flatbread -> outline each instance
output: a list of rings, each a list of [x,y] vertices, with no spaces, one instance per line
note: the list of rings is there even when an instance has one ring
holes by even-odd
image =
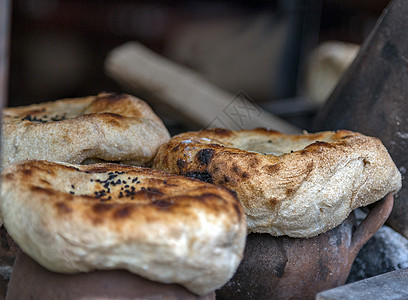
[[[95,270],[124,269],[154,281],[179,284],[199,295],[206,294],[222,286],[232,277],[242,258],[246,236],[245,215],[236,197],[226,188],[152,169],[114,164],[75,165],[43,161],[24,161],[9,166],[3,169],[0,206],[7,231],[23,251],[49,270],[62,273],[74,273]]]
[[[312,237],[335,227],[341,223],[355,208],[367,205],[401,189],[401,175],[387,151],[379,139],[354,132],[343,130],[335,132],[306,133],[302,135],[287,135],[263,129],[233,131],[222,129],[214,129],[195,132],[186,132],[171,138],[167,144],[161,146],[152,167],[169,172],[183,175],[222,185],[235,192],[245,210],[249,232],[269,233],[275,236],[286,235],[293,237]]]
[[[145,102],[135,97],[126,94],[120,95],[102,93],[98,95],[80,98],[66,99],[21,107],[5,108],[3,112],[3,142],[2,165],[7,165],[14,162],[31,159],[66,162],[77,164],[81,163],[88,159],[97,159],[105,161],[117,161],[137,165],[148,165],[152,160],[159,146],[169,140],[169,134],[163,123]]]

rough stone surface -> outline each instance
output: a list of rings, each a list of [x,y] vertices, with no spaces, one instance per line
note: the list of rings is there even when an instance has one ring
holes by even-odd
[[[387,226],[382,226],[379,230],[362,248],[358,254],[352,266],[350,274],[347,280],[347,284],[353,282],[368,278],[388,272],[401,269],[408,268],[408,239]]]

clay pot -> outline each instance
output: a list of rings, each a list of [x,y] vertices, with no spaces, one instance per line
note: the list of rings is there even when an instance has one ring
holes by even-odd
[[[36,299],[46,300],[50,299],[67,300],[85,299],[90,300],[116,299],[127,300],[136,299],[140,300],[147,299],[155,299],[168,300],[172,299],[189,300],[215,300],[215,292],[202,296],[194,295],[183,287],[175,284],[166,284],[154,282],[123,270],[97,271],[88,273],[72,274],[61,274],[49,271],[41,266],[27,255],[20,251],[17,256],[10,281],[6,299],[11,300],[17,299],[21,300]]]
[[[274,237],[268,234],[248,234],[247,242],[243,260],[233,278],[222,288],[216,292],[217,299],[300,299],[315,299],[315,295],[319,292],[343,285],[347,279],[353,262],[359,250],[384,223],[387,219],[393,207],[393,195],[389,194],[386,198],[376,203],[364,221],[357,228],[355,217],[353,213],[337,227],[315,237],[306,239],[298,238],[291,238],[286,236]]]

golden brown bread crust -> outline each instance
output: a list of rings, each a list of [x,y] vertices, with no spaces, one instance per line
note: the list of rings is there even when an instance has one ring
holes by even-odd
[[[41,161],[25,161],[8,166],[3,170],[0,205],[6,229],[23,251],[49,270],[65,273],[84,272],[97,269],[125,269],[152,280],[167,283],[179,283],[196,294],[205,294],[225,284],[233,275],[242,257],[246,235],[245,215],[240,204],[233,194],[223,187],[151,169],[113,164],[75,165]]]
[[[236,193],[247,214],[248,231],[298,237],[310,237],[326,231],[340,224],[354,208],[367,205],[382,198],[388,193],[398,191],[401,186],[401,175],[380,140],[350,131],[325,132],[299,135],[287,135],[263,129],[232,131],[220,129],[183,133],[174,137],[166,144],[160,147],[152,167],[176,174],[180,174],[223,185]]]
[[[29,159],[41,159],[51,161],[59,161],[79,164],[88,159],[99,159],[109,161],[119,161],[131,164],[141,165],[150,164],[159,146],[169,139],[169,134],[163,123],[145,102],[135,97],[126,94],[120,95],[102,93],[98,95],[72,99],[67,99],[21,107],[5,108],[3,115],[3,151],[2,164],[7,165],[14,162]]]

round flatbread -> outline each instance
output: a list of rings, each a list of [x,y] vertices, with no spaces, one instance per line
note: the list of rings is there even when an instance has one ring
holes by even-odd
[[[335,227],[341,223],[353,209],[373,203],[391,192],[399,191],[401,184],[401,175],[385,148],[379,139],[348,131],[326,132],[298,135],[287,135],[263,129],[232,131],[220,129],[183,133],[176,136],[160,148],[154,161],[153,167],[173,173],[194,177],[205,181],[223,185],[236,193],[246,213],[248,230],[252,232],[269,233],[276,236],[285,235],[296,237],[311,237]]]
[[[66,162],[77,164],[81,163],[87,159],[98,159],[106,161],[120,161],[128,164],[145,165],[151,162],[159,146],[169,140],[169,134],[163,123],[145,102],[135,97],[126,94],[120,95],[102,93],[96,96],[61,100],[22,107],[5,108],[3,112],[3,133],[2,165],[7,165],[14,162],[31,159]]]
[[[3,170],[0,205],[6,229],[22,250],[43,266],[52,271],[64,273],[86,272],[91,270],[124,269],[154,281],[179,284],[199,295],[206,294],[222,286],[232,277],[242,258],[246,236],[245,215],[236,197],[228,190],[222,187],[152,169],[112,164],[74,165],[42,161],[24,161],[7,167]]]

